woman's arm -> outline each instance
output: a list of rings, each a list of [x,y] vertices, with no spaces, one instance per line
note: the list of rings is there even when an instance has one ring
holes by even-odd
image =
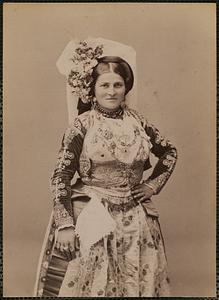
[[[82,152],[83,141],[85,133],[85,129],[82,124],[79,118],[76,118],[66,131],[62,140],[61,148],[59,152],[58,159],[51,180],[51,186],[53,195],[54,207],[54,215],[56,227],[58,230],[64,228],[74,226],[75,222],[71,205],[71,181],[76,171],[78,170],[80,153]]]
[[[153,190],[154,194],[158,194],[164,186],[172,173],[174,169],[176,163],[177,157],[177,151],[175,147],[170,143],[170,141],[161,136],[157,128],[156,128],[151,124],[145,122],[144,127],[146,134],[150,137],[150,141],[152,145],[151,152],[159,159],[153,170],[152,174],[150,175],[148,179],[143,182]]]

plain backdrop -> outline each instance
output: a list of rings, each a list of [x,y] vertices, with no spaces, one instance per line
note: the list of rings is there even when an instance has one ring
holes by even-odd
[[[39,254],[52,207],[52,199],[49,186],[49,180],[55,164],[63,133],[68,123],[66,97],[66,79],[58,72],[55,63],[67,43],[74,37],[82,39],[88,36],[101,37],[118,41],[132,46],[136,49],[137,59],[139,110],[178,148],[179,158],[175,171],[163,191],[153,199],[160,213],[160,220],[165,238],[173,296],[215,296],[215,223],[216,217],[215,204],[216,118],[215,106],[216,102],[216,53],[215,20],[216,4],[191,4],[101,3],[80,4],[48,3],[4,4],[4,196],[4,296],[32,296]]]

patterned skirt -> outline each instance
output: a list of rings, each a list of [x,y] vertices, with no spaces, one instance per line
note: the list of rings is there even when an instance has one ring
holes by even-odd
[[[150,214],[143,204],[141,204],[125,210],[113,205],[108,208],[109,212],[116,223],[116,227],[115,231],[106,236],[91,247],[89,254],[85,258],[81,255],[79,246],[74,257],[66,253],[61,253],[54,249],[52,238],[52,221],[48,234],[51,238],[46,239],[44,252],[37,282],[35,296],[54,297],[151,297],[165,297],[169,296],[169,280],[167,272],[167,263],[165,253],[164,244],[158,219],[154,214]],[[74,204],[75,215],[79,212],[84,204],[84,201],[75,201]]]

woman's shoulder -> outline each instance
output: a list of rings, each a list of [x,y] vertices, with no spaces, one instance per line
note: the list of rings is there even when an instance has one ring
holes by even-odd
[[[128,107],[126,107],[127,112],[143,125],[146,125],[147,124],[147,120],[145,116],[143,114],[136,110]]]
[[[82,124],[85,124],[90,120],[91,116],[91,110],[87,111],[77,116],[75,120],[79,120]]]
[[[87,111],[77,116],[76,119],[80,120],[82,123],[86,123],[87,122],[91,119],[92,115],[92,110],[88,110],[90,111]]]
[[[81,131],[84,132],[89,128],[90,124],[91,115],[91,111],[87,111],[77,116],[73,119],[72,120],[70,123],[70,128],[76,128]]]

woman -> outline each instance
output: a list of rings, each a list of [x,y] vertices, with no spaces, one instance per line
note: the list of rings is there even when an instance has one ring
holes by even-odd
[[[42,296],[93,297],[97,296],[130,297],[160,297],[169,295],[169,283],[164,246],[157,213],[151,201],[152,196],[159,193],[167,181],[174,168],[177,156],[176,149],[171,143],[160,136],[159,131],[137,112],[126,105],[126,96],[133,87],[134,77],[130,65],[120,57],[112,56],[98,57],[96,64],[89,73],[89,80],[84,80],[84,95],[80,94],[80,98],[89,99],[88,103],[79,106],[79,112],[86,110],[75,119],[64,134],[57,164],[51,180],[54,196],[54,216],[47,236],[37,288],[37,295]],[[151,175],[143,181],[143,172],[151,167],[149,160],[150,152],[159,158]],[[69,74],[69,83],[75,91],[81,82],[77,80],[77,71]],[[76,171],[81,178],[71,187],[71,181]],[[85,52],[76,51],[79,56]]]

